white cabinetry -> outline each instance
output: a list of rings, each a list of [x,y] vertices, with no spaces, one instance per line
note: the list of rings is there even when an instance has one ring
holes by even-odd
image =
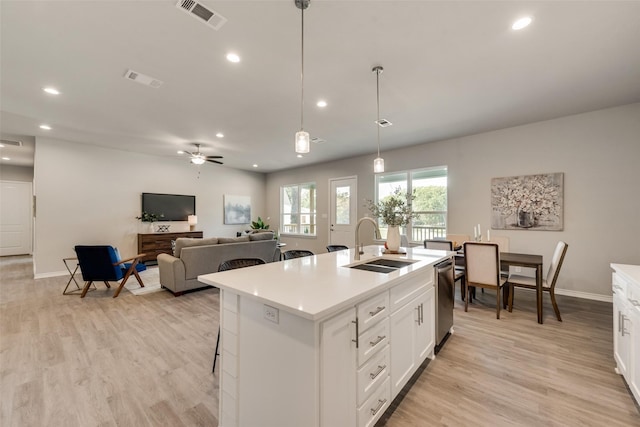
[[[612,282],[613,294],[614,357],[616,364],[616,372],[624,377],[637,402],[640,402],[640,266],[612,264],[614,270]]]
[[[391,344],[391,390],[392,396],[397,395],[429,354],[433,354],[434,345],[435,321],[434,299],[435,291],[434,287],[425,284],[420,288],[423,292],[390,315],[390,325],[392,339]]]

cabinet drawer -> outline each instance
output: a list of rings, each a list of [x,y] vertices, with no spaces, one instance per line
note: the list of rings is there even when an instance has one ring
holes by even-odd
[[[390,289],[390,306],[391,312],[394,312],[402,307],[416,297],[434,285],[434,280],[433,269],[429,269],[424,275],[409,280]]]
[[[389,292],[386,291],[369,299],[358,305],[357,310],[357,316],[359,324],[359,331],[362,332],[366,330],[380,320],[388,316],[389,312]]]
[[[358,408],[358,427],[372,427],[390,405],[390,380],[388,376],[383,383],[370,398],[366,400],[364,404]]]
[[[389,376],[390,364],[390,352],[388,344],[380,353],[374,356],[363,366],[358,370],[357,377],[357,400],[359,406],[374,393],[380,385]]]
[[[389,341],[389,319],[385,318],[380,322],[375,325],[364,332],[359,334],[358,343],[359,341],[358,352],[358,365],[361,365],[387,345]]]

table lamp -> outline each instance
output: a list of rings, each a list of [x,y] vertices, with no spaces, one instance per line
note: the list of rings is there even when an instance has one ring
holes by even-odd
[[[197,216],[195,215],[189,215],[188,218],[188,222],[190,229],[190,231],[194,231],[197,223]]]

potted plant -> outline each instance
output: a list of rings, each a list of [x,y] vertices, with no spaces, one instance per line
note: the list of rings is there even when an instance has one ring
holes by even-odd
[[[387,248],[393,252],[398,252],[400,245],[400,236],[399,227],[407,225],[416,215],[413,212],[410,203],[416,197],[410,193],[403,193],[400,187],[394,190],[393,194],[385,197],[376,204],[371,200],[367,200],[365,205],[375,218],[379,219],[388,226],[387,237]]]
[[[251,225],[251,229],[256,230],[267,230],[269,229],[269,225],[264,223],[260,216],[259,218],[258,216],[257,221],[252,221]]]
[[[154,232],[154,223],[164,216],[163,214],[158,215],[154,213],[149,213],[145,211],[143,211],[141,215],[142,216],[137,216],[136,219],[137,219],[144,223],[149,223],[149,232],[152,233]]]

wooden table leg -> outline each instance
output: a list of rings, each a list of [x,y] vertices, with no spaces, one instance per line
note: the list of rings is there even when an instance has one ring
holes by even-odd
[[[536,289],[537,307],[538,323],[541,324],[543,323],[543,307],[542,300],[543,296],[542,281],[542,265],[538,265],[536,269]]]

